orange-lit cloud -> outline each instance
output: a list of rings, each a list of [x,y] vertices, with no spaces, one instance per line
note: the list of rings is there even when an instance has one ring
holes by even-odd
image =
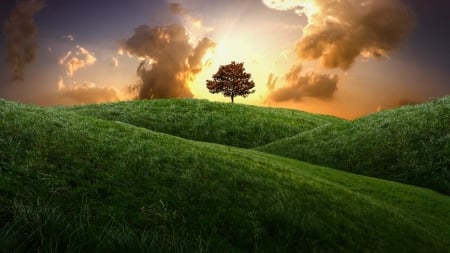
[[[25,66],[33,61],[38,47],[35,37],[37,29],[33,21],[34,14],[40,10],[44,5],[45,1],[43,0],[29,0],[25,1],[18,1],[16,5],[10,13],[8,18],[4,24],[3,30],[6,37],[7,60],[10,70],[10,78],[14,81],[24,81],[24,70]]]
[[[120,100],[120,96],[118,91],[113,88],[97,87],[96,83],[89,82],[85,82],[81,84],[66,85],[62,77],[59,78],[58,85],[58,91],[55,95],[48,97],[46,103],[49,104],[62,104],[66,105],[87,104],[107,102],[112,102]]]
[[[195,48],[194,47],[193,53],[188,59],[188,61],[191,73],[194,75],[198,74],[202,69],[203,65],[202,66],[202,61],[208,50],[215,47],[216,44],[211,39],[204,37],[204,38],[200,40]]]
[[[272,91],[275,87],[278,80],[278,76],[277,78],[273,73],[270,73],[268,77],[268,79],[266,85],[268,87],[269,91]]]
[[[321,74],[312,72],[308,72],[302,75],[302,65],[295,65],[287,75],[286,73],[285,80],[287,81],[287,85],[272,91],[268,97],[267,102],[274,101],[272,102],[295,101],[302,101],[304,97],[318,98],[316,99],[328,100],[332,99],[334,94],[337,90],[337,84],[339,80],[338,75]]]
[[[214,47],[215,43],[207,37],[201,39],[195,47],[190,44],[190,37],[184,26],[173,24],[162,26],[150,27],[146,25],[142,25],[136,28],[134,35],[122,43],[122,49],[131,55],[146,59],[138,66],[137,73],[142,82],[133,89],[138,91],[138,98],[158,98],[189,97],[193,96],[188,86],[189,82],[202,70],[202,60],[208,49]],[[151,65],[148,70],[145,65]]]
[[[87,66],[95,63],[97,59],[93,53],[78,45],[77,44],[75,53],[71,52],[73,51],[68,51],[65,56],[60,59],[59,62],[60,65],[64,65],[66,67],[67,73],[68,76],[72,77],[74,73],[78,70]]]
[[[65,85],[64,80],[60,75],[59,80],[57,84],[58,91],[64,90],[66,86]]]
[[[334,1],[324,0],[262,0],[268,7],[280,10],[295,10],[298,14],[307,16],[308,24],[303,30],[303,34],[297,43],[295,51],[302,60],[320,60],[321,65],[328,68],[340,68],[344,70],[349,69],[358,56],[380,58],[387,55],[402,44],[414,25],[414,16],[408,7],[399,0],[367,0],[363,1],[347,0]]]

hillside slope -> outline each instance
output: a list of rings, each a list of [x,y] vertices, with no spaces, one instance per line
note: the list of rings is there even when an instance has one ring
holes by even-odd
[[[259,146],[312,129],[318,126],[330,123],[345,121],[335,117],[313,114],[292,110],[284,109],[266,108],[237,104],[210,102],[206,100],[186,99],[168,99],[166,100],[145,100],[71,107],[65,109],[84,115],[96,117],[102,119],[119,121],[156,131],[170,134],[188,139],[246,148]]]
[[[350,122],[325,126],[257,148],[258,150],[327,166],[356,173],[430,188],[450,195],[450,96],[429,103],[412,106],[407,106],[392,110],[384,111]]]
[[[0,251],[11,252],[252,252],[446,252],[450,245],[450,198],[431,191],[395,183],[350,174],[258,152],[213,144],[190,141],[126,124],[95,119],[56,109],[41,109],[0,100]]]

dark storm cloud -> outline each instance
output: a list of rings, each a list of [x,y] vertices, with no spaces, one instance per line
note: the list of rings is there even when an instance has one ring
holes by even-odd
[[[205,37],[194,47],[189,42],[190,38],[185,28],[180,25],[173,24],[171,25],[151,27],[146,25],[142,25],[136,28],[134,35],[122,43],[122,49],[135,56],[146,59],[138,66],[137,73],[143,83],[138,85],[138,98],[162,98],[185,97],[192,97],[192,93],[189,89],[188,84],[202,68],[202,59],[208,49],[214,47],[216,43]],[[148,70],[145,65],[150,65]]]
[[[6,43],[7,55],[6,59],[9,66],[11,80],[16,81],[24,81],[24,72],[25,66],[33,61],[38,47],[37,43],[35,40],[35,36],[37,32],[37,28],[33,21],[34,14],[40,10],[44,5],[45,1],[43,0],[27,0],[25,1],[18,1],[17,3],[10,13],[8,18],[4,24],[3,29],[6,39]]]
[[[307,97],[315,98],[324,100],[328,100],[332,99],[334,94],[337,90],[337,84],[339,80],[337,75],[322,74],[311,72],[307,72],[306,74],[302,74],[302,69],[301,65],[295,65],[285,77],[288,84],[271,92],[268,98],[269,101],[279,102],[286,101],[300,101]]]

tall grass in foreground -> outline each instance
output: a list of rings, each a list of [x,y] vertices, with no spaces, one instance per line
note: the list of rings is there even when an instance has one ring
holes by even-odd
[[[122,123],[97,119],[58,109],[42,109],[0,100],[0,251],[67,252],[447,252],[450,247],[450,198],[431,191],[386,181],[359,176],[263,153],[220,145],[191,141]]]
[[[152,229],[137,231],[124,220],[118,220],[111,217],[106,224],[99,226],[95,222],[96,217],[91,212],[88,205],[84,205],[82,210],[74,219],[70,219],[58,209],[49,205],[38,198],[36,202],[29,206],[14,204],[12,212],[14,218],[11,223],[7,223],[0,232],[0,252],[28,252],[32,251],[45,252],[188,252],[187,249],[194,249],[198,252],[205,252],[208,248],[207,242],[203,242],[200,237],[196,238],[191,236],[181,227],[172,227],[169,213],[160,213],[167,219],[165,223]]]

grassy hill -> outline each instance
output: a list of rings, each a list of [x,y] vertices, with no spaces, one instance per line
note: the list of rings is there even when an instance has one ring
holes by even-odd
[[[0,100],[0,252],[253,252],[447,252],[450,247],[450,198],[432,191],[401,184],[360,176],[254,151],[207,143],[192,141],[114,121],[101,120],[54,108],[44,109]]]
[[[356,173],[430,188],[450,195],[450,96],[425,104],[407,106],[392,110],[384,111],[354,121],[320,127],[293,137],[280,140],[256,149],[258,150],[327,166]]]
[[[330,123],[343,122],[344,120],[334,117],[307,113],[294,110],[267,108],[236,104],[210,102],[206,100],[184,99],[169,99],[165,100],[145,100],[71,107],[65,109],[73,111],[83,115],[96,117],[102,119],[118,121],[160,132],[166,133],[188,139],[202,141],[247,148],[259,146],[312,129],[318,126]]]

